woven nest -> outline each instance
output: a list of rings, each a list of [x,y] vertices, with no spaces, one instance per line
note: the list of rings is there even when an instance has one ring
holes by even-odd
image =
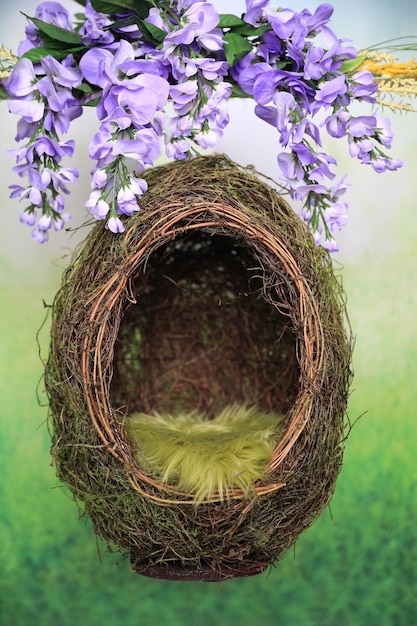
[[[125,220],[126,231],[117,237],[97,223],[65,272],[53,306],[52,337],[45,378],[50,405],[52,452],[59,477],[70,489],[110,549],[117,549],[129,557],[134,572],[160,578],[214,580],[257,574],[282,556],[329,502],[341,464],[346,433],[346,408],[350,379],[351,341],[345,317],[344,297],[327,252],[316,246],[304,225],[278,193],[251,171],[241,168],[223,156],[210,156],[154,168],[146,173],[149,189],[141,201],[141,211]],[[256,484],[254,496],[246,499],[238,489],[231,489],[223,503],[216,495],[196,508],[192,494],[182,493],[139,468],[122,426],[124,416],[133,411],[169,413],[197,409],[211,417],[231,402],[253,404],[286,417],[268,469],[269,480]]]

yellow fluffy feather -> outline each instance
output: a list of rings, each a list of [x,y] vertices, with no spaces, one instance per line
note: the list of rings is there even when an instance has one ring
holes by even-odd
[[[135,453],[135,457],[139,467],[150,472],[162,482],[176,485],[179,489],[194,494],[196,503],[201,503],[217,492],[222,501],[230,488],[238,488],[249,494],[255,482],[266,477],[266,467],[272,455],[275,441],[281,425],[282,417],[265,413],[254,407],[230,405],[212,420],[207,420],[203,415],[193,412],[176,416],[155,414],[133,413],[125,419],[125,429]]]

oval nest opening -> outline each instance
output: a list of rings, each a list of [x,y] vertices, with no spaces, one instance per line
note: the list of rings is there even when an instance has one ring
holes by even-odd
[[[95,531],[109,546],[129,556],[134,572],[159,578],[212,581],[257,574],[282,556],[329,502],[341,464],[346,433],[346,407],[350,382],[351,342],[343,291],[334,273],[328,253],[315,245],[304,224],[276,191],[248,169],[241,168],[223,156],[214,155],[157,167],[145,173],[149,187],[141,202],[141,210],[125,220],[125,233],[115,236],[100,223],[95,226],[65,272],[53,308],[50,352],[44,376],[49,399],[52,452],[59,476],[93,522]],[[228,407],[255,407],[262,415],[280,415],[270,454],[260,477],[246,490],[240,483],[209,491],[199,498],[173,478],[154,471],[154,465],[139,462],[143,424],[139,424],[133,440],[125,427],[132,415],[145,414],[152,428],[152,416],[167,415],[174,430],[176,416],[203,415],[204,427],[212,427]]]

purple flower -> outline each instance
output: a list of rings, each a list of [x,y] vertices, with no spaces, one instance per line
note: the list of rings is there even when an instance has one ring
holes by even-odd
[[[333,204],[324,211],[324,219],[330,230],[330,232],[334,232],[340,230],[348,221],[348,217],[346,214],[348,207],[347,203],[343,202],[338,202]]]
[[[186,159],[189,155],[192,147],[192,142],[188,139],[176,139],[170,141],[166,143],[165,151],[168,158],[173,158],[176,160],[182,160]]]
[[[150,128],[142,128],[134,132],[133,138],[121,138],[115,139],[113,135],[107,130],[102,129],[96,133],[90,143],[89,152],[90,157],[97,160],[97,168],[103,168],[110,165],[115,158],[120,157],[133,159],[137,161],[136,165],[139,169],[143,169],[146,164],[151,165],[155,158],[159,157],[160,148],[159,139],[154,129]]]
[[[53,79],[54,84],[69,88],[79,87],[82,81],[83,76],[78,68],[69,66],[59,62],[51,56],[46,56],[40,60],[41,66],[46,75]]]
[[[117,205],[116,207],[117,213],[122,214],[130,215],[135,211],[139,211],[138,199],[147,189],[147,184],[144,179],[130,178],[129,183],[121,188],[118,192],[117,197]]]
[[[162,17],[161,13],[161,9],[156,7],[152,7],[149,11],[148,15],[145,21],[153,25],[166,32],[170,32],[170,26],[166,23]]]
[[[286,181],[298,181],[303,180],[304,176],[304,170],[302,166],[296,156],[294,152],[289,153],[281,152],[277,158],[278,164],[283,174]]]
[[[68,193],[66,186],[69,183],[76,183],[79,175],[78,169],[69,167],[67,168],[58,167],[60,168],[55,168],[50,171],[50,173],[54,189],[57,191],[61,190],[65,193]]]
[[[174,77],[178,80],[181,80],[183,76],[188,77],[194,76],[197,72],[203,76],[208,81],[218,81],[223,76],[227,74],[227,63],[224,61],[216,61],[215,59],[200,57],[188,58],[183,56],[177,59],[179,60],[174,59],[172,64]]]
[[[390,158],[389,160],[388,158],[387,169],[387,170],[392,171],[394,171],[403,167],[404,163],[402,160],[393,158],[395,159]]]
[[[310,181],[317,182],[322,182],[325,178],[332,179],[335,177],[334,173],[330,171],[329,165],[336,165],[336,159],[333,157],[324,153],[315,153],[315,161],[308,173],[308,177]]]
[[[170,0],[170,3],[175,5],[177,9],[180,13],[189,9],[193,4],[201,2],[201,0],[174,0]],[[207,0],[202,0],[204,2]]]
[[[350,115],[347,107],[356,100],[374,103],[377,86],[371,73],[361,70],[352,76],[342,71],[342,61],[357,57],[356,51],[337,38],[327,25],[334,9],[330,4],[321,4],[312,14],[309,10],[272,9],[269,0],[247,0],[243,19],[253,26],[262,26],[257,36],[247,38],[253,49],[231,69],[225,59],[223,33],[219,28],[219,15],[211,3],[204,0],[167,0],[150,9],[146,22],[160,28],[166,35],[160,45],[146,42],[130,8],[112,16],[99,12],[100,3],[86,0],[85,19],[77,28],[84,46],[90,48],[83,54],[77,50],[60,61],[50,56],[41,58],[34,66],[27,58],[17,63],[7,82],[9,111],[19,115],[16,140],[27,139],[27,145],[12,152],[17,160],[14,170],[21,178],[26,177],[26,184],[10,186],[11,197],[30,203],[19,218],[33,228],[32,237],[41,243],[47,240],[49,229],[61,230],[69,217],[64,211],[64,195],[68,193],[67,184],[77,180],[78,172],[75,168],[63,168],[60,161],[74,153],[74,141],[61,142],[60,135],[68,131],[71,121],[80,115],[84,104],[95,103],[100,126],[90,142],[89,155],[97,161],[91,173],[91,193],[85,207],[113,233],[123,232],[124,224],[120,216],[128,216],[139,209],[139,199],[146,190],[145,180],[131,176],[126,159],[133,159],[138,173],[153,163],[160,151],[160,138],[164,138],[167,156],[184,159],[196,151],[196,144],[204,149],[213,147],[229,122],[229,115],[224,103],[233,93],[234,82],[255,100],[255,114],[277,129],[279,146],[278,165],[292,197],[303,203],[302,217],[309,223],[315,241],[333,252],[338,247],[331,234],[346,223],[347,204],[339,200],[346,187],[342,180],[332,186],[334,158],[321,151],[321,127],[332,137],[347,137],[350,154],[380,172],[401,167],[401,162],[386,156],[382,150],[391,146],[392,132],[388,122],[373,115]],[[58,2],[43,2],[36,10],[36,18],[74,33],[68,13]],[[43,44],[41,33],[31,21],[26,29],[27,39],[20,47],[20,53]]]
[[[135,195],[132,191],[127,188],[123,188],[118,191],[117,197],[117,209],[116,209],[119,214],[131,215],[135,211],[139,210],[139,208]]]
[[[377,116],[374,132],[375,132],[376,140],[387,148],[391,148],[393,137],[393,133],[391,128],[390,121],[386,118],[378,118]]]
[[[45,106],[44,102],[39,101],[35,100],[14,100],[12,99],[8,101],[8,106],[9,112],[21,116],[24,121],[29,124],[35,123],[39,122],[42,118],[45,110]]]
[[[309,13],[306,9],[302,12],[303,20],[306,24],[308,29],[309,34],[321,32],[323,26],[324,26],[329,22],[335,8],[330,4],[326,3],[318,6],[313,14]]]
[[[57,231],[61,231],[65,223],[72,217],[67,214],[43,213],[36,224],[37,214],[32,208],[28,208],[20,213],[20,221],[30,226],[35,226],[32,231],[31,237],[41,244],[46,242],[49,238],[48,232],[52,227]]]
[[[27,138],[29,139],[33,137],[34,133],[38,131],[39,127],[39,122],[28,122],[22,118],[18,120],[17,127],[17,132],[15,138],[17,142],[21,141],[23,139]]]
[[[176,111],[180,114],[183,115],[189,112],[193,107],[195,98],[198,97],[198,82],[195,80],[187,80],[187,81],[172,85],[169,92],[170,97],[174,103]]]
[[[334,203],[338,202],[340,197],[345,193],[349,186],[345,181],[346,177],[346,175],[339,180],[339,181],[334,184],[330,191],[330,196],[329,194],[330,200],[333,204]]]
[[[71,140],[59,144],[50,137],[46,135],[43,135],[28,145],[26,153],[28,162],[33,163],[37,157],[40,157],[46,155],[53,158],[56,162],[60,162],[64,156],[72,156],[75,148],[75,142]]]
[[[112,25],[112,21],[105,14],[95,11],[92,6],[90,0],[87,0],[85,11],[86,20],[80,29],[79,33],[82,37],[82,43],[87,46],[108,45],[112,44],[114,41],[114,36],[110,30],[104,27]]]
[[[79,66],[83,76],[92,84],[105,88],[111,85],[119,85],[125,78],[119,67],[126,61],[131,62],[135,57],[134,50],[131,44],[125,40],[121,40],[114,54],[110,50],[102,48],[91,48],[84,54],[79,63]]]
[[[323,62],[324,52],[323,48],[311,46],[307,51],[304,64],[304,70],[303,74],[306,79],[318,80],[324,76],[328,70],[326,66]]]
[[[300,73],[281,70],[272,70],[266,72],[260,73],[256,76],[253,86],[253,97],[258,104],[264,105],[273,100],[277,91],[284,91],[290,93],[307,114],[310,110],[310,104],[314,96],[314,90],[310,84],[305,81]]]
[[[154,130],[145,128],[136,131],[133,139],[119,139],[113,142],[112,151],[112,155],[117,156],[122,155],[127,158],[135,159],[141,167],[145,164],[151,165],[158,156],[160,151],[159,140]]]
[[[244,21],[256,27],[261,20],[264,14],[264,9],[268,7],[270,0],[246,0],[246,11],[243,17]]]
[[[166,59],[178,45],[189,45],[196,41],[203,47],[211,51],[217,51],[223,49],[223,34],[221,30],[215,28],[219,22],[219,15],[213,6],[207,2],[195,2],[190,7],[182,16],[182,22],[183,26],[170,32],[165,38],[163,48]]]
[[[291,144],[290,148],[292,152],[296,157],[303,167],[309,166],[317,163],[317,157],[311,150],[308,146],[303,143],[298,144]]]
[[[282,40],[271,30],[267,30],[263,33],[261,42],[256,49],[256,54],[259,59],[267,63],[272,67],[286,54],[286,42]],[[251,57],[251,52],[247,56]]]
[[[290,128],[288,134],[288,139],[291,139],[294,144],[299,144],[305,141],[305,137],[308,136],[314,139],[315,143],[320,146],[321,144],[320,132],[318,127],[310,120],[304,117],[301,122],[293,124]]]
[[[140,126],[145,125],[150,122],[158,107],[158,95],[153,91],[149,91],[141,87],[137,87],[136,90],[126,89],[122,87],[114,87],[109,90],[106,90],[97,111],[99,119],[109,122],[105,127],[111,127],[115,122],[121,130],[129,128],[132,124],[135,126]]]
[[[36,76],[33,64],[29,59],[24,58],[19,60],[13,69],[5,85],[7,90],[10,95],[19,98],[31,96],[36,89],[37,76]]]
[[[378,173],[383,173],[388,170],[394,171],[402,167],[404,163],[400,160],[396,159],[391,159],[381,154],[376,153],[371,154],[370,163],[373,169]]]
[[[270,106],[256,105],[254,111],[257,117],[265,121],[271,125],[277,128],[279,124],[283,123],[285,125],[287,122],[287,120],[280,118],[277,108],[274,106]]]
[[[144,59],[136,58],[133,60],[127,60],[120,64],[120,69],[125,75],[129,79],[134,76],[144,74],[150,74],[158,76],[168,80],[169,76],[168,67],[156,58],[148,58]],[[153,54],[157,54],[155,51]]]
[[[253,89],[253,95],[255,100],[258,104],[265,105],[271,102],[280,82],[284,80],[284,73],[280,70],[270,70],[263,72],[257,72],[257,74],[254,78]]]
[[[266,16],[276,34],[283,40],[290,40],[294,47],[299,50],[304,48],[306,36],[319,33],[328,22],[333,12],[333,7],[329,4],[319,5],[313,15],[307,10],[303,10],[299,14],[289,9],[284,9],[276,11],[270,9],[266,11]]]
[[[70,122],[78,117],[82,114],[82,108],[78,100],[72,96],[70,89],[58,87],[57,88],[48,75],[38,82],[39,93],[43,96],[43,101],[47,103],[43,122],[45,130],[57,136],[68,131]]]
[[[91,185],[93,189],[102,189],[106,184],[108,180],[108,176],[105,169],[96,169],[92,174],[92,178]]]
[[[58,217],[56,216],[54,217],[52,225],[53,225],[55,231],[59,231],[63,229],[65,222],[69,221],[71,219],[71,215],[64,213]]]
[[[14,184],[9,186],[9,189],[13,189],[9,197],[12,199],[15,198],[19,198],[20,201],[27,197],[30,201],[33,206],[39,206],[42,201],[42,195],[40,190],[36,187],[29,186],[25,188],[25,187],[18,185]]]
[[[41,205],[43,196],[48,189],[52,180],[49,171],[45,170],[40,172],[34,166],[27,168],[26,173],[29,181],[29,185],[26,188],[22,186],[14,184],[9,186],[12,191],[9,198],[19,198],[20,201],[27,197],[28,197],[32,205],[37,206]]]
[[[98,119],[102,121],[101,130],[107,130],[112,134],[116,131],[115,127],[121,130],[126,130],[131,126],[133,121],[129,111],[127,111],[119,105],[118,95],[120,91],[117,87],[113,87],[105,90],[96,110]]]
[[[352,94],[353,98],[371,103],[375,103],[375,98],[373,95],[378,90],[378,86],[374,79],[373,75],[367,70],[363,70],[356,73],[352,76],[351,80],[353,87],[353,92]]]
[[[58,2],[52,2],[48,1],[39,4],[36,9],[35,14],[36,18],[44,22],[72,31],[73,29],[69,12]]]
[[[91,192],[88,201],[83,205],[89,210],[90,214],[94,216],[96,220],[101,220],[105,219],[110,209],[109,205],[106,201],[101,198],[101,193],[98,189]]]
[[[69,12],[58,2],[43,2],[37,6],[35,13],[35,17],[41,21],[72,31],[73,29]],[[25,31],[27,38],[24,42],[21,43],[18,49],[18,57],[22,56],[29,49],[42,45],[42,40],[36,27],[33,22],[30,21]]]
[[[129,42],[122,40],[119,45],[114,56],[108,49],[94,48],[90,49],[82,58],[80,62],[80,67],[84,77],[90,82],[104,88],[103,96],[97,110],[99,119],[118,122],[119,128],[126,129],[132,124],[137,127],[148,124],[152,119],[155,113],[165,105],[169,94],[169,84],[166,79],[153,73],[141,73],[134,75],[135,71],[139,71],[145,67],[144,61],[135,62],[133,48]],[[130,75],[127,80],[124,70]],[[155,71],[157,66],[149,66]]]
[[[328,81],[322,82],[319,87],[316,93],[315,98],[318,103],[326,105],[333,104],[338,97],[343,95],[347,93],[346,76],[342,74]]]
[[[196,143],[204,149],[211,148],[215,146],[220,136],[212,129],[207,130],[203,130],[195,134],[194,139]]]
[[[115,233],[119,233],[124,232],[125,228],[120,218],[112,216],[113,217],[110,217],[106,224],[106,228],[112,232]]]
[[[43,128],[56,136],[60,133],[67,132],[70,122],[82,113],[82,108],[80,103],[72,94],[70,89],[79,85],[82,79],[81,73],[77,70],[60,63],[50,56],[41,59],[39,73],[39,77],[35,72],[33,65],[29,60],[23,59],[17,64],[9,79],[8,84],[9,93],[13,96],[8,103],[10,112],[20,115],[25,125],[18,126],[18,137],[32,136],[36,129],[27,125],[43,122]],[[40,72],[46,72],[43,77]]]
[[[323,184],[317,183],[307,182],[309,183],[294,186],[292,196],[296,199],[302,202],[308,202],[310,209],[314,209],[321,204],[323,197],[327,197],[329,194],[329,190],[327,186]]]
[[[55,199],[52,203],[52,207],[57,213],[61,213],[62,215],[64,208],[64,199],[62,195],[58,194],[55,198]],[[67,219],[70,219],[70,217],[67,213]]]
[[[113,24],[112,29],[113,32],[122,39],[128,40],[134,42],[142,39],[142,33],[137,24],[132,23],[132,18],[134,19],[137,15],[127,8],[125,11],[120,10],[115,17],[117,22]],[[155,48],[150,44],[146,44],[142,43],[144,51],[148,52]],[[127,3],[121,3],[120,6]]]
[[[358,158],[365,163],[371,163],[371,153],[373,150],[375,145],[372,139],[368,137],[361,139],[355,139],[352,135],[349,138],[349,151],[350,155],[354,158]]]
[[[351,136],[356,138],[360,138],[373,135],[377,122],[375,116],[356,116],[358,117],[353,117],[347,122],[346,127],[347,133]]]
[[[52,225],[52,217],[53,216],[44,214],[40,218],[37,225],[38,229],[42,231],[49,230]]]
[[[232,68],[232,74],[241,89],[248,94],[253,95],[254,82],[257,77],[270,71],[272,71],[272,67],[268,63],[262,62],[253,62],[257,60],[249,54],[244,59]]]
[[[300,48],[304,48],[304,39],[308,32],[307,28],[302,26],[299,14],[292,10],[288,9],[283,9],[278,11],[270,8],[266,13],[267,20],[270,22],[273,29],[280,39],[287,40],[295,34],[297,42],[301,42]]]
[[[354,48],[343,47],[343,42],[336,37],[333,32],[327,29],[324,38],[326,47],[319,47],[312,45],[307,49],[304,62],[304,76],[306,79],[319,80],[327,74],[331,75],[339,71],[342,63],[342,60],[355,57],[358,54]]]
[[[226,109],[221,106],[230,96],[231,92],[231,85],[223,82],[212,87],[205,86],[203,90],[206,96],[205,103],[200,108],[195,117],[196,121],[204,123],[208,121],[210,126],[215,126],[218,128],[224,129],[228,122],[228,114]]]
[[[49,237],[48,232],[47,230],[43,230],[36,228],[35,227],[32,231],[32,238],[40,244],[42,244],[48,241]]]
[[[326,238],[323,244],[323,247],[329,252],[336,252],[340,250],[336,241],[333,237],[329,237],[327,238]]]
[[[33,209],[32,211],[22,210],[19,217],[21,223],[27,224],[29,226],[34,226],[34,225],[36,221],[36,213]]]
[[[112,147],[112,133],[107,130],[101,129],[93,136],[90,142],[89,149],[89,157],[98,161],[98,167],[103,168],[113,160]]]
[[[351,116],[346,110],[340,109],[336,113],[332,115],[327,118],[325,123],[327,132],[331,137],[339,138],[345,135],[347,131],[346,126],[347,122],[350,120]]]

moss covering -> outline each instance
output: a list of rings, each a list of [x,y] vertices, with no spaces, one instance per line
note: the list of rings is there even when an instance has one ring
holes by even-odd
[[[149,189],[141,201],[141,211],[127,219],[125,234],[115,236],[98,223],[67,269],[53,307],[52,341],[44,379],[49,397],[52,450],[59,477],[68,485],[94,523],[95,530],[109,545],[129,555],[134,572],[169,578],[215,580],[258,573],[281,556],[329,503],[341,464],[348,424],[344,418],[350,381],[351,346],[342,289],[334,273],[329,255],[315,245],[305,226],[276,191],[253,173],[234,164],[221,155],[162,166],[146,173]],[[256,404],[261,411],[284,415],[282,428],[266,470],[266,478],[255,486],[255,496],[248,501],[242,489],[228,489],[223,502],[218,492],[197,509],[194,496],[140,468],[122,426],[125,416],[134,412],[179,414],[196,410],[212,418],[227,404]]]

